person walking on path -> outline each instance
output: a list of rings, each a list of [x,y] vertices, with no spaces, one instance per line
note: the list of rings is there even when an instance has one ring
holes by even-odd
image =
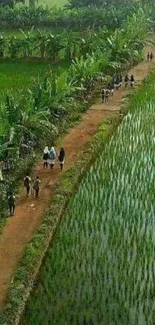
[[[10,217],[14,215],[15,209],[15,195],[11,192],[8,196],[8,203],[9,209]]]
[[[24,186],[26,189],[26,196],[28,197],[30,192],[31,184],[31,180],[30,176],[27,175],[24,179]]]
[[[108,102],[109,96],[109,90],[107,88],[105,95],[105,102]]]
[[[63,168],[65,160],[65,152],[64,148],[61,148],[60,151],[58,158],[60,164],[60,168],[62,172]]]
[[[49,151],[48,146],[45,146],[43,155],[44,167],[45,168],[47,169],[48,167]]]
[[[153,52],[151,52],[150,57],[150,61],[154,60],[153,59]]]
[[[128,74],[126,74],[124,80],[125,84],[125,88],[127,88],[129,80]]]
[[[56,152],[54,146],[52,146],[49,152],[49,156],[48,163],[51,169],[52,170],[53,170],[55,163],[56,156]]]
[[[110,93],[112,97],[114,93],[114,87],[115,89],[114,85],[114,81],[112,79],[110,86]]]
[[[37,176],[34,182],[33,188],[34,190],[36,199],[38,199],[40,190],[40,184],[41,182],[38,176]]]
[[[101,93],[102,103],[105,103],[106,101],[106,91],[103,87],[101,90]]]
[[[150,60],[150,53],[148,51],[147,58],[148,63]]]
[[[117,74],[115,81],[115,89],[118,90],[120,85],[120,79],[118,75]]]
[[[130,86],[133,87],[134,85],[135,80],[133,74],[132,74],[130,78]]]
[[[119,87],[123,86],[122,85],[122,83],[123,79],[121,74],[120,73],[119,80]]]

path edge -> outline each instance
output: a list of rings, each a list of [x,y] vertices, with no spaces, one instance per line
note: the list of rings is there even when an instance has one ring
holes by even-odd
[[[104,147],[123,119],[123,115],[115,114],[103,122],[96,133],[86,145],[82,154],[74,165],[66,172],[64,174],[62,178],[56,187],[55,193],[51,201],[50,207],[46,213],[42,223],[38,229],[36,234],[26,247],[22,258],[12,280],[8,295],[6,307],[0,316],[0,325],[19,325],[20,321],[25,309],[25,307],[39,273],[43,260],[44,259],[57,227],[65,212],[65,211],[74,195],[79,184],[84,174],[90,166],[93,161],[99,153]]]

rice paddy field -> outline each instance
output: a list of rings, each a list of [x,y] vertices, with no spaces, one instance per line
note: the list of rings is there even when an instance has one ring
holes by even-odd
[[[154,282],[155,262],[155,206],[154,201],[155,191],[154,187],[155,171],[155,73],[147,84],[143,85],[132,98],[129,112],[118,129],[105,148],[100,154],[90,169],[85,175],[74,198],[69,207],[66,215],[60,225],[53,243],[49,249],[35,291],[28,304],[22,325],[114,325],[122,325],[126,324],[137,325],[155,324],[155,307],[154,296],[155,286]]]
[[[51,7],[56,6],[61,7],[67,4],[67,0],[40,0],[40,3],[47,6]]]
[[[40,0],[40,4],[41,3],[45,5],[48,5],[49,7],[56,6],[54,5],[61,7],[65,5],[66,3],[67,5],[67,0]]]
[[[49,68],[49,64],[45,62],[35,61],[13,60],[9,59],[7,60],[1,60],[0,63],[0,101],[4,99],[7,93],[13,93],[13,95],[18,96],[18,91],[32,86],[34,79],[35,79],[40,75],[45,74],[46,70]]]
[[[60,7],[61,7],[67,4],[68,1],[66,0],[39,0],[39,4],[51,7],[55,6]],[[29,0],[25,1],[28,2],[28,1]]]

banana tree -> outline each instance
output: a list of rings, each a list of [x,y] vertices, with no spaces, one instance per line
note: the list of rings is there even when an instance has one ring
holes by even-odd
[[[40,139],[40,133],[43,137],[44,133],[48,134],[52,128],[52,126],[49,120],[49,112],[45,110],[39,109],[38,108],[34,109],[31,101],[27,100],[25,105],[16,104],[14,98],[10,96],[7,96],[5,104],[1,107],[0,116],[0,126],[3,122],[3,135],[1,138],[1,143],[3,143],[3,150],[11,151],[13,156],[18,149],[20,150],[25,142],[26,145],[30,140],[34,147],[35,146],[39,137]],[[22,93],[21,96],[22,99]]]
[[[23,52],[23,56],[25,57],[29,57],[33,55],[34,49],[34,41],[35,37],[34,39],[33,33],[34,27],[32,27],[30,31],[24,32],[21,28],[20,30],[22,34],[24,37],[25,38],[20,40],[21,46],[20,44],[21,50]]]
[[[19,57],[20,54],[21,42],[20,40],[15,37],[17,36],[13,36],[9,39],[8,46],[8,53],[10,54],[11,58],[14,58]]]
[[[70,61],[74,59],[78,56],[80,52],[79,39],[76,34],[76,33],[71,32],[67,31],[67,32],[65,31],[62,35],[62,45],[63,47],[60,53],[60,55],[68,61]]]
[[[2,58],[4,55],[5,48],[6,44],[6,40],[4,36],[2,35],[0,35],[0,57]]]
[[[44,33],[40,30],[38,30],[37,34],[34,38],[34,41],[36,45],[35,44],[35,49],[37,52],[37,54],[39,50],[39,55],[40,55],[42,59],[44,59],[46,54],[47,40],[48,39],[46,34]]]
[[[70,68],[70,77],[77,86],[84,86],[89,80],[97,75],[100,70],[100,66],[101,62],[98,58],[98,61],[93,53],[91,57],[91,55],[87,55],[87,58],[81,57],[79,60],[77,59],[74,61]]]
[[[69,112],[74,109],[73,95],[76,89],[73,84],[68,78],[68,71],[64,72],[57,76],[52,70],[46,77],[35,86],[31,90],[31,96],[33,103],[34,107],[38,106],[40,110],[45,110],[50,112],[51,117],[50,119],[51,123],[58,124],[66,123],[66,119],[69,115]]]
[[[59,57],[60,51],[63,47],[62,43],[61,42],[61,36],[59,35],[54,35],[50,33],[47,38],[46,49],[46,53],[47,57],[51,59],[54,62],[58,61]]]
[[[146,15],[143,11],[142,8],[136,15],[135,12],[132,16],[127,18],[126,25],[125,23],[122,30],[125,36],[127,41],[128,47],[133,49],[134,50],[141,51],[143,47],[146,42],[147,30],[146,23],[147,25],[147,19]],[[134,25],[134,29],[133,27]]]

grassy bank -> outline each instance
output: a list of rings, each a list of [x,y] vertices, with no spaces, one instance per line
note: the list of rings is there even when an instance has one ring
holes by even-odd
[[[85,175],[75,196],[68,208],[67,214],[54,239],[54,245],[50,246],[40,274],[40,278],[34,294],[31,298],[25,313],[25,319],[21,323],[26,325],[53,324],[51,325],[96,324],[100,325],[107,324],[154,324],[154,303],[152,298],[154,290],[154,258],[155,254],[154,235],[155,231],[154,212],[154,183],[155,173],[154,166],[155,162],[154,153],[155,132],[154,128],[155,118],[155,93],[154,89],[155,75],[153,74],[147,83],[141,86],[129,104],[130,111],[103,151],[100,147],[100,154],[90,169]]]

